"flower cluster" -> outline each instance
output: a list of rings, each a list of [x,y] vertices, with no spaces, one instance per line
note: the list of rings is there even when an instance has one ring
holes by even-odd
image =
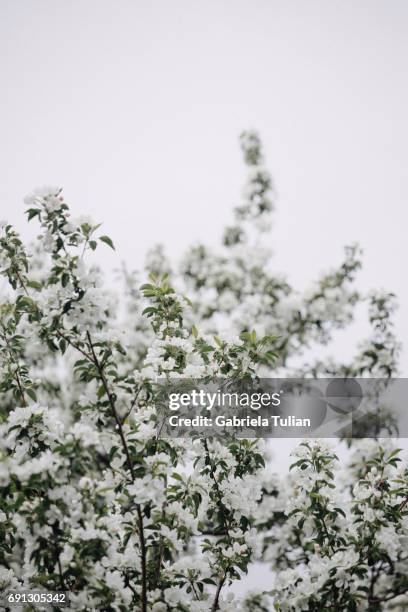
[[[0,226],[0,273],[9,283],[0,299],[0,589],[69,590],[72,609],[159,612],[268,611],[274,608],[291,610],[356,609],[364,602],[375,611],[404,596],[406,590],[407,472],[399,468],[398,452],[375,444],[355,448],[350,465],[351,480],[334,479],[335,456],[329,448],[312,442],[300,446],[294,470],[284,483],[269,470],[268,448],[262,441],[236,438],[168,439],[162,436],[161,382],[189,378],[252,381],[261,375],[289,373],[311,343],[328,343],[334,329],[344,327],[352,318],[355,304],[362,298],[352,284],[360,264],[358,247],[349,247],[341,267],[322,276],[303,296],[294,290],[283,276],[270,272],[270,253],[262,242],[274,209],[273,181],[265,165],[259,137],[253,131],[242,134],[241,143],[249,174],[241,202],[234,211],[234,225],[226,230],[219,252],[198,244],[187,253],[175,271],[159,246],[149,253],[141,287],[136,273],[123,269],[123,305],[113,291],[107,289],[100,268],[88,263],[88,254],[103,244],[114,249],[113,241],[89,218],[74,219],[59,187],[43,187],[26,199],[28,219],[39,223],[40,233],[35,244],[27,248],[9,223]],[[340,370],[355,375],[393,375],[397,369],[398,345],[392,327],[393,296],[378,292],[369,297],[369,317],[373,331],[352,363]],[[237,598],[229,586],[242,578],[256,559],[270,563],[277,574],[275,588]],[[309,376],[323,370],[321,364],[300,366]]]
[[[316,610],[333,608],[339,610],[384,609],[388,604],[406,606],[406,600],[403,596],[408,592],[408,557],[406,553],[408,539],[408,491],[407,468],[400,468],[399,449],[387,450],[377,443],[372,443],[368,454],[360,452],[352,458],[349,472],[350,480],[342,485],[336,481],[335,470],[338,465],[338,458],[326,444],[317,441],[302,443],[295,453],[297,460],[292,466],[296,471],[286,503],[285,520],[280,528],[275,525],[270,534],[269,559],[282,568],[278,571],[273,592],[276,610]]]

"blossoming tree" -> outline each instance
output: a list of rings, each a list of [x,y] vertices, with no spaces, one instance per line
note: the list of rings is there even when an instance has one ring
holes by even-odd
[[[34,245],[26,247],[11,224],[3,223],[0,236],[0,272],[7,280],[0,307],[0,589],[69,590],[72,610],[223,611],[406,609],[408,587],[408,474],[391,442],[361,441],[353,446],[348,469],[336,476],[337,457],[328,445],[314,440],[297,447],[294,465],[283,486],[268,458],[268,449],[263,441],[236,438],[168,439],[161,436],[158,409],[158,379],[207,378],[252,379],[257,376],[332,375],[392,377],[396,372],[399,348],[392,327],[393,296],[379,292],[362,297],[354,287],[360,256],[357,246],[347,247],[343,264],[325,274],[302,296],[283,277],[273,273],[266,243],[274,206],[272,178],[264,165],[260,141],[254,132],[243,133],[241,143],[249,174],[241,202],[234,211],[234,224],[227,228],[218,253],[198,244],[187,252],[178,269],[173,269],[159,246],[147,254],[145,281],[140,290],[138,277],[124,268],[122,298],[106,288],[100,268],[88,263],[87,255],[101,246],[113,247],[112,241],[90,219],[74,219],[58,187],[42,188],[26,199],[28,220],[38,223],[41,231]],[[307,349],[313,344],[328,344],[334,331],[350,323],[356,303],[367,299],[372,332],[350,364],[307,362]],[[250,564],[258,559],[270,564],[276,575],[276,582],[237,601],[229,585],[245,576]]]

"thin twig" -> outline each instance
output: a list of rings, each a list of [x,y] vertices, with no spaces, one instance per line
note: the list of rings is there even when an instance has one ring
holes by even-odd
[[[222,495],[217,478],[216,479],[215,470],[211,458],[207,440],[205,438],[203,443],[209,463],[210,467],[210,475],[214,482],[218,498],[218,503],[222,512],[221,512],[223,528],[228,536],[229,534],[229,527],[227,519],[224,515],[226,508],[222,501]],[[211,609],[211,612],[216,612],[217,609],[218,611],[220,594],[226,580],[227,574],[228,568],[221,577],[218,584]]]
[[[133,482],[136,476],[125,436],[123,430],[122,423],[116,410],[115,401],[110,389],[103,370],[103,367],[100,363],[95,351],[89,331],[87,331],[88,342],[92,357],[92,361],[97,369],[98,373],[107,396],[110,405],[111,411],[117,425],[119,434],[126,457],[132,480]],[[136,505],[138,520],[138,530],[141,552],[142,587],[142,612],[147,612],[147,567],[146,560],[147,552],[144,534],[143,516],[140,504]]]
[[[219,601],[221,590],[225,582],[226,577],[225,573],[220,580],[218,584],[213,603],[211,608],[211,612],[216,612],[218,609],[219,605]]]
[[[408,494],[407,497],[405,499],[400,505],[398,509],[401,512],[407,504],[408,502]]]

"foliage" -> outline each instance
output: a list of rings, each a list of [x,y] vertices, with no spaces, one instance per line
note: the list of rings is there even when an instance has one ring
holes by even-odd
[[[323,445],[311,442],[300,446],[294,472],[283,482],[270,472],[267,451],[262,441],[233,439],[169,440],[160,436],[157,382],[159,378],[252,378],[261,375],[346,373],[350,375],[392,376],[396,371],[399,348],[392,327],[393,296],[378,292],[368,297],[373,331],[351,364],[299,363],[312,343],[328,344],[334,331],[351,322],[355,305],[363,299],[353,286],[360,264],[358,247],[350,246],[340,267],[322,276],[304,296],[295,291],[286,279],[271,272],[268,249],[263,246],[274,206],[273,182],[265,166],[257,134],[243,133],[241,143],[249,174],[242,201],[234,210],[234,224],[225,231],[222,249],[216,253],[199,244],[190,249],[175,273],[160,246],[149,253],[145,267],[150,279],[139,289],[136,274],[123,269],[125,305],[120,309],[118,296],[104,285],[101,271],[86,259],[102,243],[114,249],[113,242],[88,218],[73,219],[59,187],[42,188],[26,199],[28,219],[39,223],[40,234],[35,244],[26,248],[12,226],[3,223],[0,235],[0,271],[10,286],[2,293],[0,311],[0,585],[2,589],[35,588],[70,591],[72,610],[190,611],[297,609],[383,609],[407,590],[407,471],[398,467],[399,454],[373,442],[367,454],[357,450],[351,469],[353,487],[334,481],[335,455]],[[227,587],[246,573],[252,561],[263,558],[278,574],[275,588],[236,600]]]

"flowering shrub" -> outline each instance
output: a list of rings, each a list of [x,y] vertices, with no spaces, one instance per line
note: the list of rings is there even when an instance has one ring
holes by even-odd
[[[349,475],[353,478],[345,487],[335,487],[334,471],[338,466],[338,458],[326,444],[319,442],[304,442],[295,452],[297,460],[292,466],[296,471],[290,490],[286,492],[284,528],[272,527],[268,544],[268,559],[279,569],[274,590],[276,610],[319,610],[323,609],[352,610],[364,609],[382,610],[388,602],[393,602],[393,609],[406,609],[407,598],[398,598],[408,591],[408,560],[407,556],[408,514],[405,510],[408,499],[408,469],[399,467],[398,449],[391,450],[370,441],[362,446],[352,457]]]
[[[159,379],[228,377],[241,380],[262,376],[332,374],[389,377],[396,373],[399,348],[392,327],[393,296],[379,292],[362,297],[353,286],[360,264],[358,247],[350,246],[340,267],[327,273],[302,296],[284,278],[271,272],[268,251],[262,244],[270,225],[274,202],[273,181],[264,165],[259,137],[253,132],[242,135],[241,143],[249,174],[242,201],[234,212],[234,224],[225,230],[222,249],[216,253],[199,244],[190,249],[175,271],[159,246],[147,255],[145,284],[140,288],[136,274],[123,269],[124,306],[104,284],[101,271],[86,258],[102,244],[114,249],[112,240],[87,218],[73,219],[59,187],[42,188],[26,199],[28,219],[38,223],[41,231],[34,246],[26,247],[12,226],[2,223],[0,237],[0,273],[9,281],[0,304],[0,588],[5,589],[69,590],[72,610],[204,611],[229,610],[381,610],[402,600],[407,589],[408,486],[406,469],[400,469],[398,451],[375,442],[356,444],[347,482],[335,478],[336,457],[324,443],[309,442],[300,446],[291,476],[283,482],[269,470],[267,449],[262,441],[243,439],[163,439],[157,407]],[[351,364],[308,364],[303,355],[313,343],[328,344],[334,331],[351,321],[356,303],[367,298],[373,331]],[[247,573],[250,564],[259,559],[269,563],[277,574],[275,585],[237,600],[227,587]]]

